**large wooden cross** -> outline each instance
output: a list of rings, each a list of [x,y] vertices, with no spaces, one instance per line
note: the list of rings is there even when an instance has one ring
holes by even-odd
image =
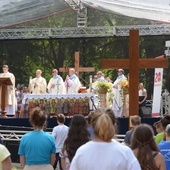
[[[112,69],[114,68],[119,69],[117,68],[129,69],[129,116],[138,115],[138,99],[138,94],[139,74],[139,69],[142,68],[167,68],[168,66],[168,59],[164,58],[152,59],[153,58],[145,59],[140,59],[139,56],[139,30],[130,30],[129,47],[129,59],[103,59],[101,62],[101,67],[104,69]]]
[[[91,67],[82,67],[78,66],[80,65],[79,54],[79,52],[75,52],[75,61],[74,68],[78,77],[80,71],[81,72],[94,72],[95,70],[95,68]],[[68,72],[68,68],[59,68],[59,71],[62,72]]]

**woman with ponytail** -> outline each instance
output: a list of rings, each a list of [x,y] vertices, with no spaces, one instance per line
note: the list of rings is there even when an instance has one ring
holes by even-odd
[[[133,153],[130,148],[119,143],[114,140],[113,139],[115,135],[115,131],[114,126],[111,119],[108,114],[105,113],[100,110],[97,110],[93,115],[91,121],[95,136],[92,141],[90,141],[85,144],[78,149],[71,163],[71,165],[70,170],[141,170],[139,163],[135,157]]]
[[[134,130],[131,142],[131,147],[141,166],[141,169],[144,170],[165,170],[165,163],[163,157],[160,153],[157,145],[155,142],[154,138],[154,134],[152,129],[149,125],[143,124],[135,128],[135,130]]]

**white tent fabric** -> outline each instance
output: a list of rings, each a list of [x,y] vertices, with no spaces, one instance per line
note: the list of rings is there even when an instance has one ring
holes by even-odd
[[[3,28],[10,27],[28,22],[44,18],[49,16],[56,15],[60,13],[67,12],[71,11],[71,7],[65,2],[73,1],[71,0],[0,0],[0,28]],[[90,7],[109,12],[116,13],[127,16],[146,19],[151,20],[170,23],[170,0],[72,0],[79,4],[81,2],[80,1],[88,7]]]
[[[10,27],[13,26],[23,23],[36,20],[47,17],[47,16],[56,15],[63,12],[67,12],[71,10],[71,9],[68,5],[64,0],[0,0],[0,28]]]
[[[82,1],[85,5],[90,6],[94,8],[103,10],[107,11],[124,15],[131,17],[133,17],[151,20],[157,21],[170,23],[170,0],[82,0]]]

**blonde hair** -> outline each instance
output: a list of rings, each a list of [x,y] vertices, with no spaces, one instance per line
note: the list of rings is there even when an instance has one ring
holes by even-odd
[[[42,73],[43,72],[39,69],[37,70],[36,71],[36,72],[40,72],[41,75]]]
[[[95,136],[102,140],[106,142],[110,142],[113,137],[114,139],[115,132],[113,124],[110,118],[106,113],[101,111],[102,110],[96,110],[94,114],[93,113],[92,121],[91,121]]]
[[[132,125],[140,125],[141,123],[141,117],[137,115],[133,115],[135,116],[132,116],[131,121]]]

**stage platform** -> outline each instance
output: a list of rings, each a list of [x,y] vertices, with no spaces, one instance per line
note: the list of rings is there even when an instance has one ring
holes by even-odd
[[[5,125],[7,129],[11,129],[12,127],[10,126],[18,126],[18,129],[22,128],[26,128],[27,129],[31,128],[31,125],[28,118],[8,118],[2,119],[1,117],[0,122],[0,126],[1,124],[0,128],[1,130],[1,126]],[[118,133],[121,134],[125,134],[129,127],[129,118],[119,118],[117,119],[118,129]],[[142,118],[142,123],[146,123],[152,126],[156,121],[160,120],[160,118]],[[47,127],[48,129],[52,129],[53,127],[57,125],[56,118],[51,118],[47,119]],[[68,126],[69,126],[71,118],[66,118],[66,120],[65,124]]]

